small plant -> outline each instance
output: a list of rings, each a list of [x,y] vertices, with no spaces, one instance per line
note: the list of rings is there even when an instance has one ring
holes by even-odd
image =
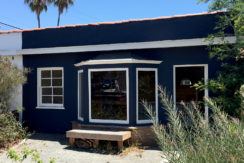
[[[15,118],[13,114],[14,113],[9,112],[8,113],[2,114],[0,114],[0,148],[4,148],[8,146],[9,144],[25,138],[27,137],[27,133],[25,129],[22,126]]]
[[[40,156],[38,152],[36,151],[38,150],[30,150],[26,147],[24,147],[20,153],[19,155],[16,151],[10,149],[10,150],[7,151],[7,157],[11,159],[13,161],[17,163],[21,163],[29,157],[30,157],[33,162],[38,163],[43,163],[43,162],[40,158]],[[49,161],[49,163],[55,163],[56,161],[56,159],[54,158],[50,158]]]
[[[160,123],[156,118],[152,118],[154,125],[154,131],[156,135],[158,144],[169,162],[184,162],[182,163],[194,162],[244,162],[244,122],[236,118],[229,117],[226,113],[222,112],[218,106],[210,99],[205,99],[206,103],[209,107],[211,113],[208,121],[204,119],[204,115],[200,112],[198,106],[194,103],[187,105],[183,104],[183,108],[181,110],[174,106],[172,99],[167,96],[166,90],[159,87],[161,101],[163,105],[163,108],[167,115],[168,119],[168,124],[165,126],[160,124]],[[144,105],[147,109],[149,114],[153,117],[153,113],[144,101]]]

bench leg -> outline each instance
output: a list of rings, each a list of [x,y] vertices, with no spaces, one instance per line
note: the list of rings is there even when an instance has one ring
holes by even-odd
[[[119,152],[122,151],[123,147],[123,141],[117,141],[118,146],[118,150]]]
[[[99,144],[99,140],[94,140],[93,143],[93,148],[97,148]]]
[[[70,147],[73,147],[74,146],[75,138],[69,138],[69,143]]]

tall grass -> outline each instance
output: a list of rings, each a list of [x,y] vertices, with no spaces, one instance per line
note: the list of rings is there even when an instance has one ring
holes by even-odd
[[[159,146],[163,152],[163,154],[169,162],[189,163],[190,162],[202,163],[222,162],[220,163],[231,162],[244,162],[244,123],[240,120],[229,116],[222,112],[218,106],[210,99],[205,99],[211,113],[209,117],[209,122],[204,119],[204,115],[199,111],[199,107],[194,103],[188,104],[190,105],[182,104],[184,109],[180,109],[174,106],[172,99],[167,95],[166,90],[159,87],[161,103],[163,104],[163,108],[166,112],[168,119],[168,124],[165,126],[159,123],[158,119],[152,118],[154,125],[154,130],[157,140]],[[147,109],[151,117],[154,117],[150,108],[144,101],[144,105]]]

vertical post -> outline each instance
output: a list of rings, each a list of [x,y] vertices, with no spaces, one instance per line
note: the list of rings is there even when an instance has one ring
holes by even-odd
[[[75,138],[69,138],[69,143],[70,147],[73,147],[74,146]]]
[[[93,148],[97,148],[99,144],[99,140],[94,140],[93,143]]]
[[[123,141],[117,141],[118,146],[118,150],[119,152],[122,151],[123,147]]]

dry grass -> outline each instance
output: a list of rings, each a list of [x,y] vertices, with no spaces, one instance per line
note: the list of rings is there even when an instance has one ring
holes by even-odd
[[[134,146],[130,146],[128,147],[123,149],[123,150],[120,154],[120,156],[125,156],[132,152],[139,152],[138,158],[139,156],[140,158],[140,154],[146,149],[144,147]]]

